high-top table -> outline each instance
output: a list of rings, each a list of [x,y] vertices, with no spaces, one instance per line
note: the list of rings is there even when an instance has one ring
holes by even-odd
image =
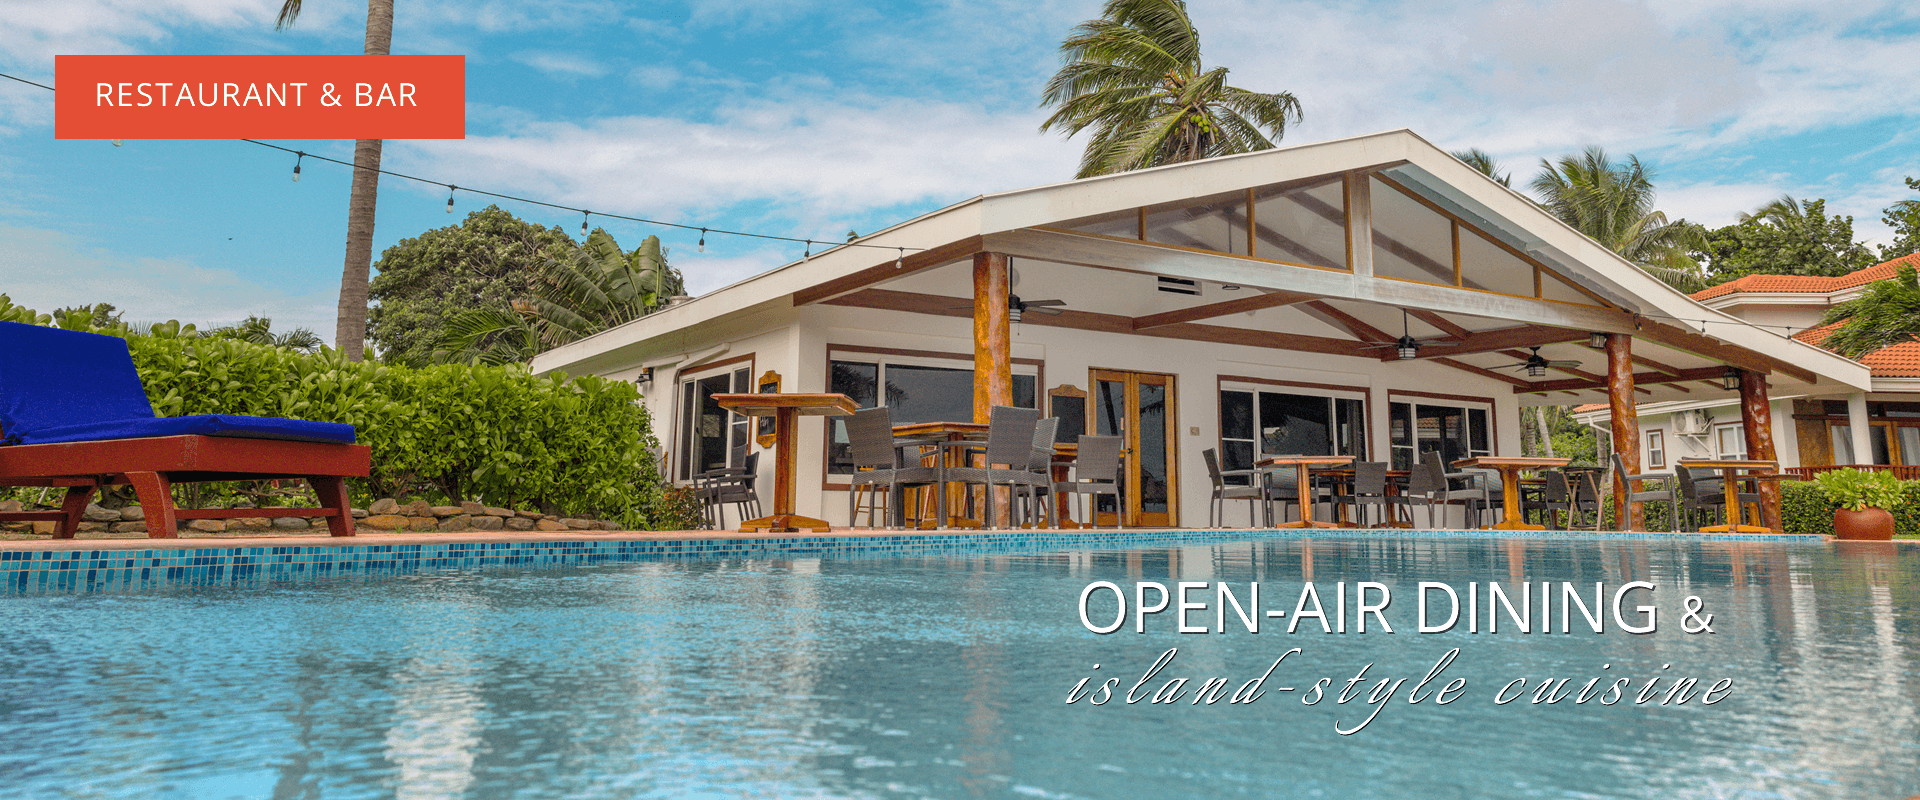
[[[1314,466],[1331,466],[1350,465],[1357,459],[1351,455],[1277,455],[1258,460],[1257,465],[1263,467],[1294,467],[1296,471],[1297,487],[1301,517],[1298,521],[1279,524],[1275,528],[1334,528],[1339,527],[1336,523],[1317,521],[1312,518],[1313,495],[1309,485],[1310,468]]]
[[[842,393],[733,393],[713,395],[713,400],[720,406],[746,416],[773,416],[775,423],[775,485],[772,515],[743,522],[739,530],[743,533],[758,531],[787,532],[803,529],[826,531],[830,526],[826,521],[797,515],[794,511],[796,480],[796,427],[800,416],[846,416],[856,412],[855,401]]]
[[[967,421],[935,421],[897,425],[892,428],[895,439],[931,442],[986,441],[989,424]],[[947,512],[948,510],[965,504],[964,487],[945,485],[944,472],[946,468],[965,466],[961,461],[964,455],[956,448],[948,448],[944,454],[935,456],[942,471],[941,485],[936,500],[936,514],[931,522],[922,522],[921,528],[949,527],[979,528],[982,522]],[[890,502],[901,502],[890,497]]]
[[[1727,524],[1700,528],[1700,532],[1778,533],[1770,527],[1743,524],[1743,509],[1739,500],[1738,485],[1739,480],[1779,480],[1788,476],[1778,474],[1777,462],[1754,460],[1696,460],[1688,459],[1681,462],[1691,469],[1715,469],[1721,472],[1724,484]],[[1761,508],[1762,521],[1767,521],[1767,509]]]
[[[1539,457],[1497,457],[1487,456],[1466,459],[1454,462],[1453,466],[1457,468],[1490,468],[1498,470],[1502,478],[1503,488],[1503,516],[1500,522],[1491,527],[1496,530],[1545,530],[1544,526],[1525,523],[1519,491],[1520,483],[1519,471],[1530,469],[1543,469],[1565,467],[1571,459]]]

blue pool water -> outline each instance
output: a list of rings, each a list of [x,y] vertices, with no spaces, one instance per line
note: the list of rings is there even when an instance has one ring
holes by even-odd
[[[1754,542],[1369,538],[1272,540],[1047,553],[666,559],[636,563],[0,597],[0,795],[42,798],[679,797],[683,796],[856,797],[1905,798],[1920,788],[1920,547]],[[1093,582],[1169,584],[1227,582],[1241,600],[1258,580],[1262,608],[1286,611],[1252,635],[1231,615],[1227,633],[1177,634],[1171,612],[1149,617],[1147,633],[1092,634],[1082,625],[1076,601]],[[1414,633],[1420,581],[1466,587],[1553,580],[1552,633],[1519,633],[1502,610],[1500,633]],[[1599,676],[1634,678],[1629,695],[1649,677],[1733,681],[1718,704],[1530,703],[1538,678],[1570,678],[1573,690]],[[1325,634],[1313,620],[1287,633],[1303,581],[1311,580],[1333,616],[1337,583],[1379,582],[1394,600],[1383,614],[1396,632],[1369,631]],[[1141,695],[1176,677],[1228,677],[1236,689],[1294,647],[1251,704],[1127,704],[1121,695],[1170,647],[1178,652]],[[1611,592],[1633,580],[1657,585],[1628,597],[1659,607],[1656,633],[1626,634],[1607,610],[1600,635],[1572,611],[1573,633],[1560,633],[1558,581]],[[1452,704],[1408,703],[1408,689],[1453,647],[1460,651],[1440,679],[1465,681]],[[1066,703],[1071,688],[1085,678],[1125,677],[1107,704]],[[1383,679],[1407,679],[1359,733],[1339,735],[1374,712],[1365,696]],[[1713,616],[1714,634],[1684,633],[1686,597]],[[1113,618],[1113,593],[1097,589],[1088,607],[1096,625]],[[1494,694],[1514,678],[1528,679],[1522,700],[1496,706]],[[1338,693],[1363,664],[1369,672],[1345,706]],[[1318,678],[1331,679],[1315,705],[1303,703]],[[1215,625],[1212,608],[1188,623]]]

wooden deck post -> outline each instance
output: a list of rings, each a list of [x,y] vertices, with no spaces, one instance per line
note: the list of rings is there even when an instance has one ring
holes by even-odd
[[[973,278],[974,288],[974,339],[975,349],[973,414],[975,423],[988,423],[992,405],[1012,405],[1010,342],[1008,257],[1004,254],[983,252],[974,254]]]
[[[1637,473],[1641,470],[1639,436],[1634,395],[1633,365],[1631,355],[1631,337],[1620,332],[1607,335],[1607,385],[1613,445],[1628,473]],[[1614,480],[1614,505],[1616,512],[1616,523],[1623,530],[1644,530],[1643,503],[1626,503],[1627,494],[1635,489],[1617,473]]]
[[[1751,460],[1778,461],[1771,428],[1770,404],[1766,375],[1749,370],[1740,370],[1740,393],[1742,420],[1747,448],[1747,458]],[[1780,503],[1780,489],[1778,481],[1758,480],[1762,511],[1762,525],[1777,531],[1782,531]]]

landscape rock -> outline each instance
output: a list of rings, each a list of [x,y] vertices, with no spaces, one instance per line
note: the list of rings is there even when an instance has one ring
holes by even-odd
[[[411,521],[406,517],[393,514],[377,514],[367,517],[358,524],[378,530],[389,531],[397,531],[406,529]]]
[[[405,505],[401,512],[408,516],[417,517],[432,517],[432,506],[424,500],[415,500]]]
[[[113,522],[121,520],[120,512],[114,510],[106,509],[90,502],[85,509],[84,517],[87,521],[96,522]]]
[[[494,507],[484,507],[484,514],[490,516],[495,516],[504,518],[515,516],[515,512],[510,509]]]
[[[444,518],[458,516],[467,513],[459,506],[433,506],[429,509],[434,516]]]
[[[144,519],[144,509],[139,505],[122,508],[119,513],[120,519],[128,521],[136,521]]]
[[[6,501],[0,501],[0,512],[18,512],[23,510],[24,506],[20,501],[8,500]]]
[[[472,527],[477,530],[492,531],[496,531],[501,530],[504,526],[504,522],[502,518],[497,516],[473,516],[471,520]]]
[[[517,531],[526,531],[533,530],[535,526],[535,520],[517,516],[504,520],[505,529]]]
[[[272,519],[272,528],[279,530],[294,531],[311,529],[312,525],[306,519],[298,517],[277,517]]]
[[[185,527],[194,531],[213,533],[224,532],[227,528],[225,521],[214,519],[194,519],[187,522]]]
[[[45,520],[30,521],[31,532],[37,535],[50,536],[57,532],[58,524],[56,521]]]
[[[367,510],[370,515],[388,515],[398,513],[400,506],[396,500],[390,498],[376,499],[368,508]]]
[[[538,519],[542,517],[541,513],[537,511],[520,510],[516,512],[517,516],[529,519]]]
[[[77,530],[80,532],[99,532],[106,531],[107,527],[104,523],[87,521],[80,523]]]
[[[242,529],[255,531],[266,530],[272,527],[271,519],[266,518],[254,517],[227,519],[227,529]]]
[[[481,503],[470,501],[463,501],[459,503],[463,513],[471,515],[480,515],[486,513],[485,508]]]
[[[551,519],[541,519],[536,522],[536,529],[540,531],[557,531],[568,530],[567,526]]]
[[[354,518],[361,519],[369,516],[369,512],[364,509],[354,508],[350,508],[350,512]]]
[[[451,516],[441,520],[436,529],[442,532],[449,532],[466,530],[470,525],[472,517],[462,514],[460,515]]]
[[[124,521],[111,524],[111,531],[117,533],[144,532],[146,529],[146,524],[141,521]]]
[[[568,528],[575,530],[587,530],[590,526],[589,520],[574,518],[567,518],[559,521]]]

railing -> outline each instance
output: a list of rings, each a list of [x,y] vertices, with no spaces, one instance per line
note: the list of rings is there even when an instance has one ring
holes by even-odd
[[[1920,480],[1920,466],[1908,465],[1853,464],[1855,465],[1846,465],[1810,466],[1788,468],[1782,471],[1798,480],[1811,480],[1815,474],[1842,469],[1858,469],[1864,471],[1891,471],[1899,480]]]

